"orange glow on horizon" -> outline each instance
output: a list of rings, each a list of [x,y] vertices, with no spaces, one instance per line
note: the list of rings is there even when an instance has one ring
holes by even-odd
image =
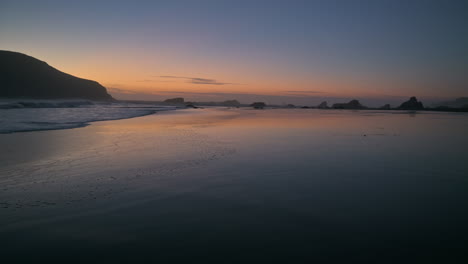
[[[244,64],[237,61],[219,66],[219,63],[180,56],[174,53],[150,55],[140,52],[126,52],[122,50],[109,49],[105,52],[91,52],[84,57],[77,54],[52,54],[39,51],[21,51],[27,54],[37,58],[62,71],[78,77],[97,81],[110,90],[117,88],[131,93],[154,94],[163,94],[172,92],[206,94],[215,93],[238,94],[251,94],[281,96],[292,96],[343,97],[352,98],[367,97],[404,96],[413,96],[415,92],[407,92],[411,88],[420,89],[428,87],[402,80],[396,81],[382,80],[376,77],[366,79],[349,76],[334,76],[317,73],[311,73],[306,77],[302,74],[292,72],[284,73],[282,68],[278,68],[273,65],[265,65],[257,63]],[[213,80],[223,85],[191,83],[189,78],[201,78]],[[439,90],[438,93],[428,94],[432,96],[448,96]],[[163,78],[159,76],[178,76],[187,78]]]

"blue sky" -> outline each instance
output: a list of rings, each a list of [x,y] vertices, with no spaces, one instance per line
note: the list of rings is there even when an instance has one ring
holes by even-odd
[[[145,93],[172,90],[201,93],[247,93],[252,90],[257,94],[279,95],[288,90],[317,91],[330,96],[371,96],[403,96],[414,95],[438,97],[468,96],[468,1],[386,1],[208,1],[2,1],[0,3],[0,49],[20,51],[46,61],[53,66],[75,75],[95,79],[106,85]],[[182,81],[166,84],[158,79],[143,86],[137,81],[161,75],[169,75],[216,80],[220,83],[242,83],[243,85],[227,85],[214,89],[213,85],[191,84]],[[87,70],[87,64],[99,65],[102,72]],[[126,70],[129,76],[121,76]],[[115,67],[119,63],[126,66]]]

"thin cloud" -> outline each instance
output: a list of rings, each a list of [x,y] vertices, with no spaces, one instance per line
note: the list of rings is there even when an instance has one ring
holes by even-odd
[[[108,87],[110,88],[107,88],[108,91],[112,93],[112,92],[116,93],[127,94],[138,94],[138,92],[124,89],[116,88]]]
[[[307,90],[297,90],[295,91],[285,91],[285,93],[300,94],[320,94],[325,93],[321,91]]]
[[[134,82],[145,83],[172,83],[177,81],[171,80],[162,80],[148,79],[145,79],[141,80],[137,80]]]
[[[191,77],[177,76],[167,75],[163,75],[158,77],[163,78],[182,79],[188,80],[186,81],[189,83],[195,84],[210,85],[242,85],[238,83],[220,82],[214,79],[203,78],[199,77]]]

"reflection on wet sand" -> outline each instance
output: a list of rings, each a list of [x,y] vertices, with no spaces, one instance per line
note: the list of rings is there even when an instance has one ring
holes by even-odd
[[[353,260],[381,260],[381,256],[396,260],[409,259],[418,260],[441,256],[445,259],[459,259],[463,254],[460,248],[468,232],[464,224],[468,219],[465,209],[468,205],[466,172],[468,168],[464,146],[468,145],[468,118],[465,114],[313,110],[293,109],[261,110],[214,108],[166,112],[134,119],[98,122],[84,128],[0,135],[0,142],[5,150],[0,155],[0,245],[13,255],[26,248],[41,258],[50,257],[45,249],[54,248],[60,251],[57,256],[76,253],[76,249],[83,248],[98,260],[111,259],[167,260],[172,258],[189,260],[191,256],[208,255],[213,259],[235,252],[236,260],[249,259],[318,260],[347,258]]]

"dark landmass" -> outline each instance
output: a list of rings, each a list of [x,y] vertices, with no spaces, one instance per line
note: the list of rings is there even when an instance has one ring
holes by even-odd
[[[352,100],[347,103],[342,103],[334,104],[330,108],[325,100],[317,106],[297,106],[293,104],[275,105],[268,105],[269,108],[289,108],[312,109],[336,109],[359,110],[396,110],[429,111],[454,112],[468,112],[468,104],[457,108],[444,106],[432,107],[433,108],[424,107],[422,103],[417,100],[416,97],[411,97],[409,100],[403,103],[398,108],[392,108],[389,103],[377,108],[373,107],[367,107],[363,105],[357,100]],[[152,103],[162,105],[173,105],[191,108],[203,108],[200,106],[216,106],[239,107],[253,107],[257,109],[262,109],[267,106],[265,102],[256,102],[252,104],[243,104],[236,100],[228,100],[221,102],[187,102],[182,98],[173,98],[163,101],[128,101],[126,102],[141,103]]]
[[[195,104],[201,106],[225,106],[234,107],[249,106],[246,104],[241,104],[239,101],[235,100],[225,100],[227,101],[217,102],[194,102],[191,104]]]
[[[163,102],[165,103],[172,104],[184,104],[185,102],[184,98],[178,97],[179,98],[175,98],[167,99]]]
[[[256,109],[262,109],[267,105],[263,102],[255,102],[250,105],[250,106]]]
[[[198,103],[194,102],[187,102],[187,100],[184,104],[185,107],[188,108],[198,109],[202,109],[204,108],[196,105]]]
[[[417,97],[411,97],[409,100],[401,104],[398,108],[398,109],[405,110],[423,110],[424,108],[423,103],[419,101],[415,98]]]
[[[328,105],[326,101],[324,101],[318,105],[317,108],[320,109],[329,109]]]
[[[362,105],[361,105],[359,101],[354,99],[347,103],[341,103],[333,104],[332,108],[335,109],[364,109],[368,108]]]
[[[457,108],[449,107],[445,106],[441,106],[432,108],[425,108],[424,110],[432,111],[449,112],[468,112],[468,105]]]
[[[234,107],[249,106],[244,104],[241,104],[239,101],[235,100],[228,100],[221,102],[195,102],[185,101],[185,99],[181,97],[177,97],[179,98],[173,98],[167,99],[162,102],[158,101],[154,101],[152,102],[158,104],[167,105],[184,106],[188,108],[203,108],[199,106],[223,106]],[[147,101],[132,101],[130,102],[135,102],[148,103]]]
[[[390,104],[386,104],[382,106],[378,109],[383,110],[391,110],[391,108]]]
[[[340,103],[334,104],[330,108],[325,101],[316,106],[299,106],[294,108],[309,109],[337,109],[360,110],[396,110],[429,111],[457,112],[468,112],[468,104],[463,104],[468,101],[468,97],[462,97],[455,100],[449,105],[456,105],[457,107],[442,106],[432,107],[433,108],[423,106],[422,102],[418,101],[415,97],[411,97],[408,101],[404,102],[397,108],[392,108],[390,104],[386,104],[382,106],[377,108],[373,107],[367,107],[363,105],[357,100],[352,100],[347,103]],[[270,105],[268,107],[275,108],[290,108],[291,105],[280,106]]]
[[[438,103],[433,106],[436,108],[440,107],[451,108],[468,108],[468,97],[462,97],[455,99],[455,100]]]
[[[221,102],[221,105],[228,106],[238,107],[242,105],[241,104],[239,101],[235,100],[227,100],[223,102]]]
[[[107,92],[106,88],[95,81],[79,78],[60,71],[50,66],[45,62],[21,53],[8,51],[0,51],[0,97],[17,98],[63,99],[76,98],[94,100],[114,100]]]
[[[358,100],[352,100],[347,103],[338,103],[332,105],[331,109],[338,109],[359,110],[401,110],[424,111],[432,111],[455,112],[468,112],[468,104],[463,105],[468,99],[465,97],[459,98],[451,102],[456,102],[457,107],[442,106],[434,107],[424,107],[423,103],[417,100],[416,97],[411,97],[408,101],[404,102],[397,108],[392,108],[390,104],[386,104],[380,107],[376,108],[363,106]],[[303,106],[299,108],[307,109],[309,108],[326,109],[330,109],[328,106],[326,100],[316,107]]]

